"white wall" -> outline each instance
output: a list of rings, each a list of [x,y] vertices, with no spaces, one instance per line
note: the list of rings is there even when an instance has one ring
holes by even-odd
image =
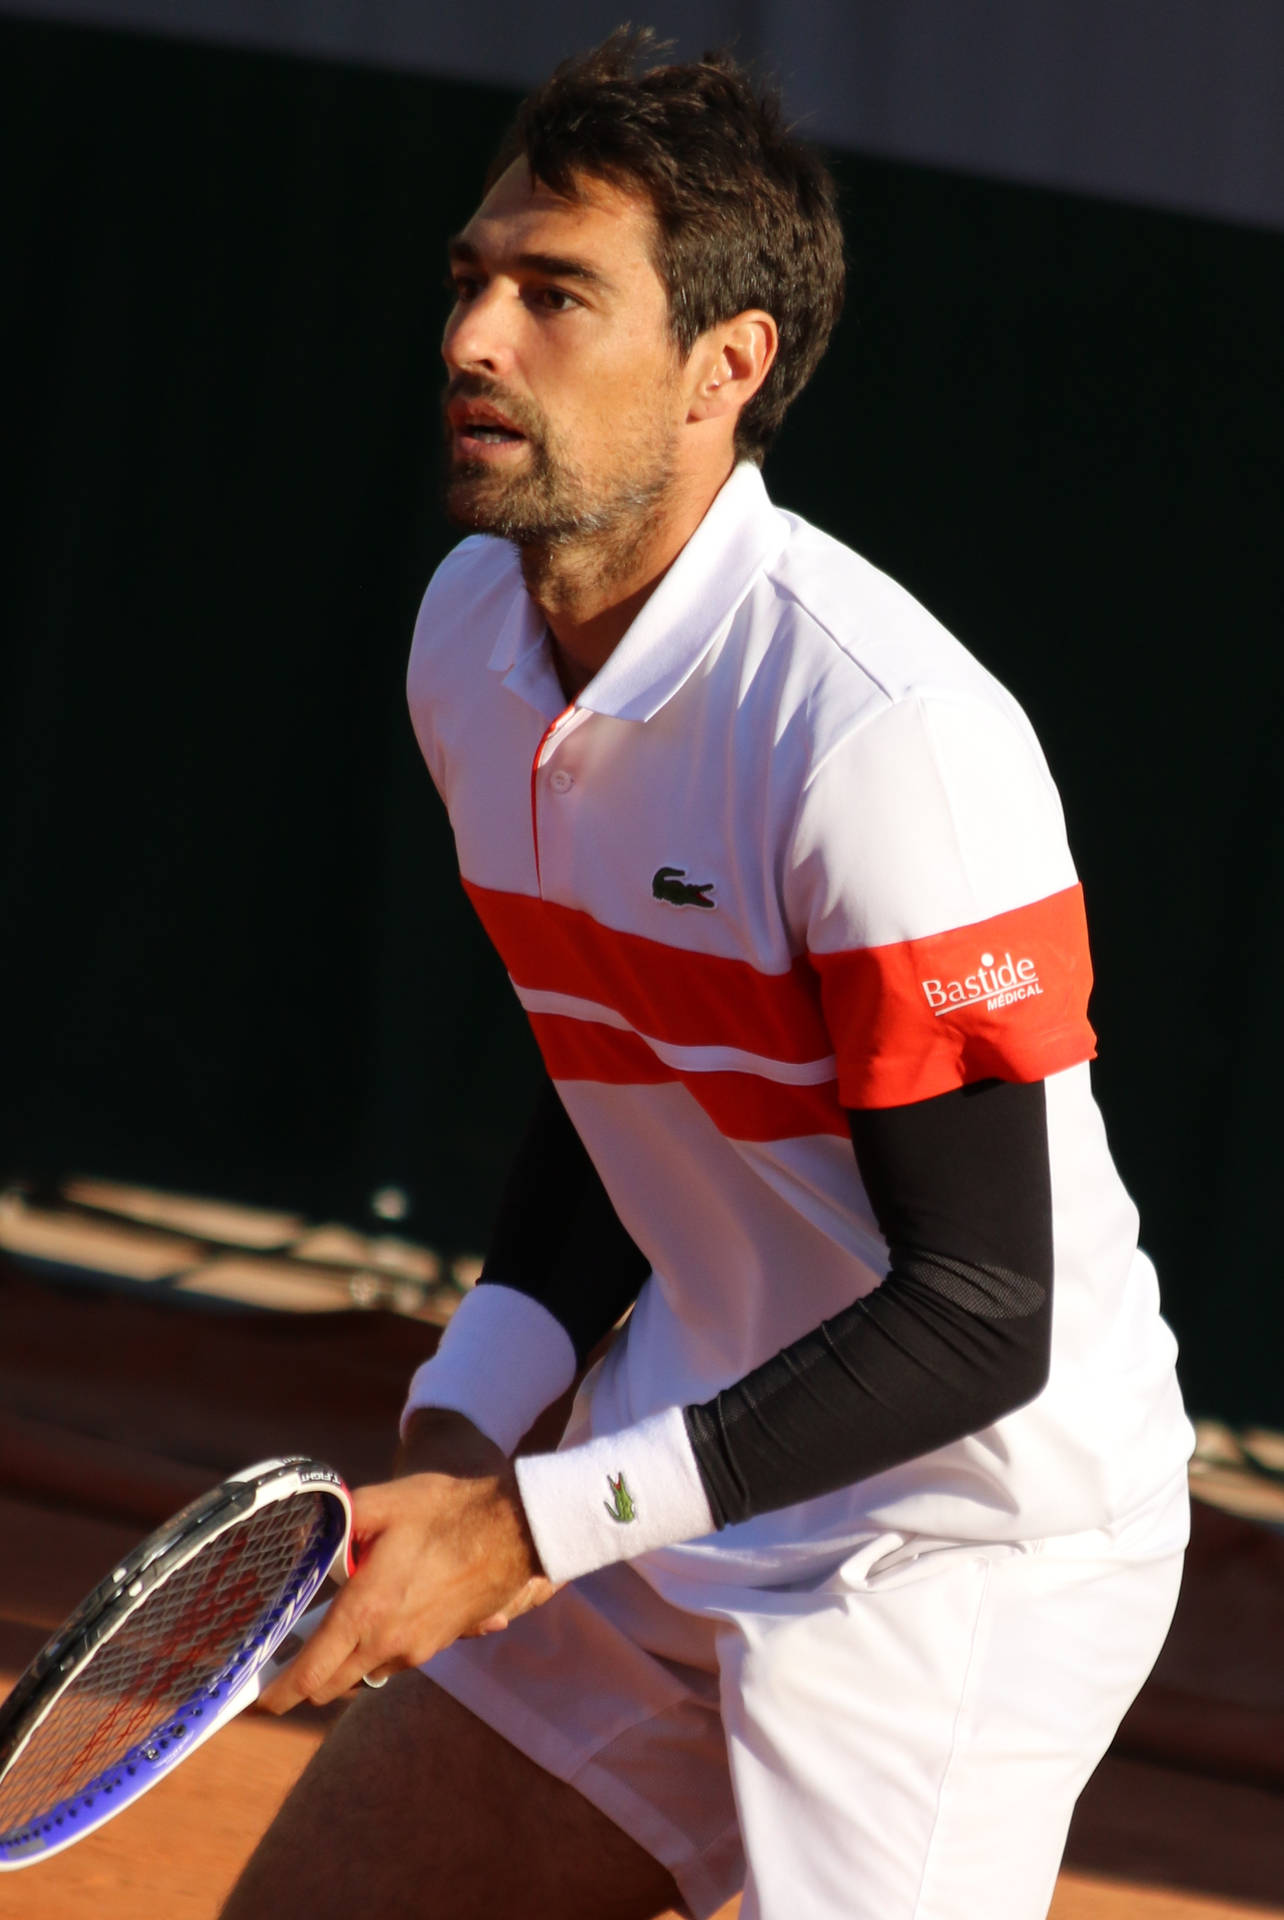
[[[783,79],[791,108],[822,139],[855,149],[1284,229],[1284,0],[646,0],[361,0],[0,0],[0,13],[114,26],[398,67],[524,87],[564,54],[599,39],[621,16],[647,19],[689,53],[729,40],[769,61]]]

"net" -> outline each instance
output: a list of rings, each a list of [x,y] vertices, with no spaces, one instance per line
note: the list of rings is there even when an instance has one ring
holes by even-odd
[[[299,1589],[322,1555],[328,1561],[331,1524],[326,1494],[307,1488],[266,1506],[224,1532],[150,1592],[63,1691],[0,1783],[0,1835],[39,1819],[83,1794],[122,1792],[130,1776],[158,1754],[146,1750],[153,1739],[163,1749],[184,1739],[190,1727],[172,1724],[179,1713],[196,1722],[219,1707],[240,1678],[252,1670],[274,1630],[299,1597]],[[114,1767],[122,1770],[119,1782],[108,1779]]]

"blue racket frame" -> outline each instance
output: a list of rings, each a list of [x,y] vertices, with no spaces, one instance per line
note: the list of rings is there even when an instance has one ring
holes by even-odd
[[[307,1489],[333,1495],[321,1503],[322,1523],[281,1590],[221,1668],[121,1756],[70,1795],[0,1834],[0,1871],[33,1864],[75,1842],[133,1802],[257,1696],[264,1667],[300,1619],[336,1562],[345,1574],[351,1513],[342,1477],[322,1463],[301,1457],[261,1463],[211,1490],[147,1538],[92,1591],[35,1658],[0,1709],[0,1781],[19,1762],[29,1739],[100,1648],[170,1577],[213,1542],[266,1506]]]

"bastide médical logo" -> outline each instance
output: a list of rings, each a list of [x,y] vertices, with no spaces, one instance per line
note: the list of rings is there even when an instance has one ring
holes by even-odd
[[[981,953],[977,971],[960,979],[946,980],[931,977],[920,982],[928,1003],[936,1017],[959,1009],[984,1003],[987,1011],[995,1011],[1019,1001],[1041,995],[1043,991],[1034,961],[1027,957],[1014,961],[1010,952],[1006,952],[1000,962],[989,951]]]

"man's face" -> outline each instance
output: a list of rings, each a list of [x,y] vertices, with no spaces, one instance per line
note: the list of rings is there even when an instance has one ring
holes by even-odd
[[[450,276],[456,300],[444,333],[447,510],[455,523],[533,546],[613,530],[651,510],[671,483],[679,429],[685,413],[679,357],[668,328],[667,292],[651,260],[652,215],[645,200],[593,179],[583,182],[583,197],[568,202],[531,177],[524,162],[517,162],[501,177],[450,249]]]

